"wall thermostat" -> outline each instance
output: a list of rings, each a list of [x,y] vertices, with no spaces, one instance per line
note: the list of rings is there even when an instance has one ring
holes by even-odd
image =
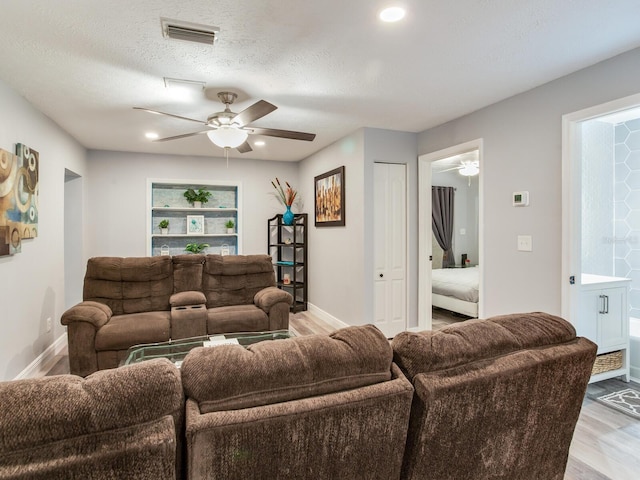
[[[527,191],[521,191],[519,192],[513,192],[513,206],[528,206],[529,204],[529,192]]]

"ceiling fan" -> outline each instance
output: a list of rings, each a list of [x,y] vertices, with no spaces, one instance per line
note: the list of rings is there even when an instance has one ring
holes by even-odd
[[[442,170],[435,170],[435,173],[440,173],[457,170],[460,175],[468,177],[469,186],[471,186],[471,177],[479,174],[479,158],[478,151],[473,151],[454,156],[443,160],[441,166],[437,160],[434,164],[435,168],[439,166],[446,167]]]
[[[479,166],[478,151],[473,151],[454,156],[447,159],[442,165],[446,169],[440,170],[436,173],[441,173],[456,170],[462,175],[468,177],[477,175],[479,172]],[[434,164],[438,167],[438,161]],[[457,164],[456,166],[451,166]]]
[[[216,95],[225,106],[224,111],[213,113],[205,121],[141,107],[133,107],[134,109],[156,114],[164,115],[205,125],[208,129],[190,133],[152,140],[158,142],[180,139],[202,134],[206,134],[213,143],[228,152],[227,148],[236,148],[239,153],[246,153],[253,150],[247,141],[248,135],[255,134],[296,140],[313,141],[316,134],[284,130],[254,127],[248,127],[249,124],[263,117],[277,109],[276,105],[260,100],[239,113],[231,112],[230,105],[237,99],[237,94],[232,92],[220,92]]]

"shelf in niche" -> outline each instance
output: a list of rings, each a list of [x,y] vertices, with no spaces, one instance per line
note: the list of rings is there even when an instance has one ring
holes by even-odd
[[[169,234],[165,235],[159,234],[152,234],[152,238],[169,238],[171,237],[176,238],[189,237],[187,238],[210,237],[226,237],[237,236],[237,233],[229,233],[207,234],[200,234],[196,235],[183,233],[184,234]]]
[[[205,207],[201,208],[185,207],[152,207],[152,211],[171,212],[237,212],[237,208],[233,207],[213,207],[209,208]]]

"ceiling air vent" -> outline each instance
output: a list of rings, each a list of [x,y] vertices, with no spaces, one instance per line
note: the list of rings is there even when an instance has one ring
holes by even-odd
[[[163,35],[169,38],[213,45],[219,30],[217,27],[184,22],[163,18],[161,20]]]

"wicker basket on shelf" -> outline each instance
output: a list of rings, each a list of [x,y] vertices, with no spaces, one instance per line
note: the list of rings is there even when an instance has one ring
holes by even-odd
[[[622,351],[609,352],[611,353],[602,354],[597,356],[594,364],[592,370],[592,375],[594,375],[622,368],[623,356]]]

